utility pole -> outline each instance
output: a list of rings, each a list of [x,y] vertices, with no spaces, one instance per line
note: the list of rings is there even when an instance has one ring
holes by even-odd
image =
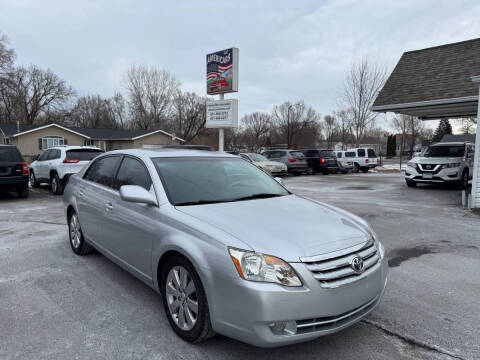
[[[224,150],[224,128],[219,128],[219,141],[218,150],[219,152],[223,152]],[[224,100],[224,93],[220,93],[219,96],[219,100]]]

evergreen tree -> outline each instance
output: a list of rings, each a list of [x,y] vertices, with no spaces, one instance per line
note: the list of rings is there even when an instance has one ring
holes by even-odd
[[[396,139],[395,135],[389,135],[387,139],[387,157],[394,157],[396,154]]]
[[[444,135],[451,134],[452,134],[452,127],[448,119],[441,119],[439,124],[435,131],[432,141],[434,142],[438,142],[442,139]]]

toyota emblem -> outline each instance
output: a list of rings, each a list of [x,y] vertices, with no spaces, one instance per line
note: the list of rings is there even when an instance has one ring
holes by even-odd
[[[354,257],[353,257],[350,263],[351,268],[357,273],[359,273],[363,272],[364,264],[362,257],[356,256]]]

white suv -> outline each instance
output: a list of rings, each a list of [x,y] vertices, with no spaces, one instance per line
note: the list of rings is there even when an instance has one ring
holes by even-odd
[[[461,189],[465,189],[468,185],[468,181],[473,176],[474,153],[474,144],[467,142],[447,142],[445,143],[437,143],[430,146],[424,151],[423,155],[412,158],[407,164],[405,175],[406,184],[410,187],[414,187],[419,183],[454,183]]]
[[[50,183],[53,194],[62,194],[65,186],[70,176],[77,173],[94,158],[104,152],[100,149],[95,147],[79,146],[61,146],[54,147],[44,151],[39,158],[30,164],[30,183],[31,187],[38,187],[40,183]]]
[[[353,157],[349,155],[349,160],[353,161],[353,171],[357,173],[360,171],[367,173],[369,169],[377,167],[377,157],[373,148],[353,148],[346,151],[350,153],[354,152]]]

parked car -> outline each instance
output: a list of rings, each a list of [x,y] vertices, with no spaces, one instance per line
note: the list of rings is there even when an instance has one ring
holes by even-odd
[[[0,145],[0,192],[5,192],[16,191],[20,198],[26,198],[29,196],[28,177],[28,166],[18,149],[13,145]]]
[[[353,167],[353,162],[350,158],[355,157],[355,152],[343,151],[336,151],[337,160],[340,171],[345,174],[349,172],[349,171],[353,171],[354,165]]]
[[[288,170],[286,165],[280,162],[271,161],[264,156],[259,154],[253,153],[240,153],[239,155],[246,160],[261,168],[269,173],[274,176],[281,176],[286,175]]]
[[[288,173],[299,175],[307,172],[308,168],[307,160],[302,152],[297,150],[279,149],[281,150],[269,150],[262,152],[262,155],[272,161],[280,162],[286,165]]]
[[[78,173],[91,160],[104,151],[96,147],[82,146],[61,146],[51,148],[43,152],[40,157],[31,164],[30,169],[30,186],[37,187],[42,183],[50,183],[53,194],[62,194],[65,186],[71,175]]]
[[[469,180],[473,177],[474,157],[474,144],[469,142],[450,142],[448,143],[437,143],[429,146],[425,151],[422,156],[418,156],[410,160],[407,164],[405,175],[406,184],[410,187],[414,187],[419,183],[447,183],[456,184],[458,188],[463,189],[467,188]]]
[[[338,208],[292,194],[273,178],[252,164],[234,155],[207,152],[179,151],[160,152],[137,149],[109,152],[100,156],[70,180],[64,194],[70,246],[76,255],[86,255],[94,248],[160,293],[167,318],[174,331],[183,339],[194,342],[202,341],[217,333],[259,346],[270,347],[306,341],[341,330],[361,320],[377,306],[385,289],[388,267],[384,248],[366,222],[358,217]]]
[[[377,165],[377,157],[373,148],[353,148],[346,151],[353,152],[355,156],[351,158],[353,162],[353,171],[358,173],[360,171],[367,173],[369,169],[375,168]]]
[[[336,156],[333,150],[321,149],[306,149],[301,152],[306,156],[308,164],[308,174],[313,174],[317,172],[321,172],[326,175],[330,173],[338,173],[339,169],[337,161]]]

